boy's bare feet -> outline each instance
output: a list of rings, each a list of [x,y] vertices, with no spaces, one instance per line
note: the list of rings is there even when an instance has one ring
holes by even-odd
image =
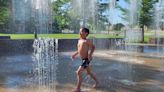
[[[80,92],[80,89],[75,89],[71,92]]]
[[[96,88],[98,86],[99,82],[96,82],[93,86],[93,88]]]

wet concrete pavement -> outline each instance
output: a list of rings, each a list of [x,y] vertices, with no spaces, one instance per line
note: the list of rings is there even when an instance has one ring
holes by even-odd
[[[94,55],[93,61],[91,63],[91,67],[93,72],[97,77],[100,82],[99,87],[95,89],[91,87],[93,86],[94,82],[89,76],[88,77],[84,71],[83,75],[83,79],[82,92],[164,92],[164,69],[163,65],[164,61],[163,58],[155,58],[135,56],[131,56],[124,54],[115,54],[103,51],[97,51]],[[81,63],[79,56],[75,61],[71,61],[70,56],[71,52],[60,52],[59,55],[59,59],[56,74],[56,81],[53,81],[52,85],[55,85],[55,90],[47,87],[38,87],[38,85],[34,85],[32,79],[33,75],[30,73],[34,70],[32,66],[33,62],[31,56],[31,54],[6,56],[0,57],[0,68],[1,66],[0,73],[0,92],[54,92],[54,91],[59,92],[70,92],[75,88],[76,84],[76,77],[75,72],[78,67]],[[37,88],[42,88],[41,91]]]

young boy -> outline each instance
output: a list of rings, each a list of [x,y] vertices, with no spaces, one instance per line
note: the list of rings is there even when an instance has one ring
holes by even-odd
[[[82,62],[81,67],[80,65],[76,72],[77,78],[77,86],[75,90],[72,92],[80,92],[80,89],[82,81],[82,77],[81,75],[84,70],[86,70],[87,74],[91,76],[91,79],[92,77],[95,81],[95,85],[92,87],[96,87],[99,82],[98,81],[95,76],[95,75],[92,74],[89,64],[90,63],[92,59],[92,55],[94,51],[95,47],[92,42],[86,39],[86,37],[87,37],[89,33],[89,29],[85,28],[80,28],[80,33],[79,31],[80,39],[78,41],[77,48],[78,48],[76,52],[71,56],[72,59],[76,59],[75,58],[79,53],[81,60],[82,58]],[[89,51],[90,49],[90,53]]]

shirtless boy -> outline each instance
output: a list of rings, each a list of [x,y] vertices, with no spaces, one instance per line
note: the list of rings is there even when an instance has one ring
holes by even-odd
[[[89,65],[92,59],[92,55],[94,51],[95,47],[91,41],[87,40],[86,36],[87,37],[89,33],[89,29],[85,28],[81,28],[79,33],[80,37],[80,39],[78,41],[77,48],[78,48],[76,52],[71,56],[72,59],[76,59],[75,58],[79,53],[81,60],[82,58],[82,62],[81,67],[80,65],[76,72],[77,78],[77,86],[75,90],[72,92],[80,92],[80,89],[82,81],[82,75],[81,75],[84,70],[86,70],[87,74],[91,76],[95,82],[95,85],[92,87],[96,87],[99,82],[98,81],[96,78],[96,76],[91,72],[90,65]]]

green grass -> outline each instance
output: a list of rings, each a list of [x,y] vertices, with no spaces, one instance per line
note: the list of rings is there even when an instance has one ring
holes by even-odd
[[[150,36],[144,36],[144,43],[148,43],[150,38],[152,37]]]
[[[0,34],[0,36],[10,36],[12,40],[13,39],[33,39],[34,37],[34,35],[30,34]]]
[[[79,38],[79,34],[38,34],[38,37],[46,37],[58,39],[78,39]],[[13,39],[34,39],[34,34],[0,34],[0,36],[10,36],[12,40]],[[120,36],[117,36],[110,34],[89,34],[88,38],[124,38]],[[148,40],[154,36],[151,35],[145,35],[144,38],[144,43],[146,43],[150,41]]]
[[[79,38],[79,34],[38,34],[38,37],[46,37],[60,39],[78,39]],[[0,36],[10,36],[12,40],[13,39],[34,39],[34,34],[0,34]],[[107,34],[90,34],[88,38],[121,38],[121,36],[115,36]]]

